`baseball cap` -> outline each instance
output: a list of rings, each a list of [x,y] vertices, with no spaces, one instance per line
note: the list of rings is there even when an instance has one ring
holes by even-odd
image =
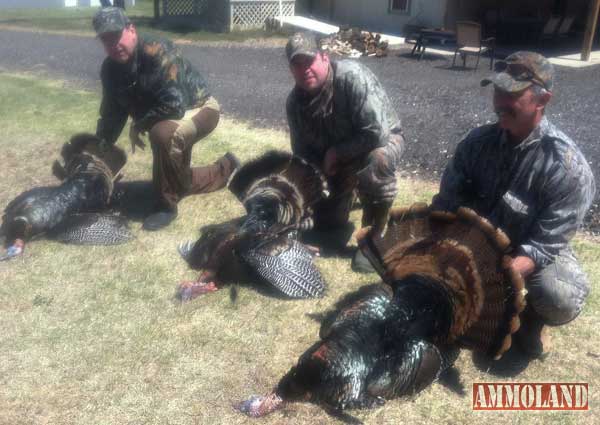
[[[107,7],[99,10],[95,15],[93,19],[93,26],[97,34],[100,35],[110,32],[118,32],[123,30],[130,22],[129,18],[127,17],[122,9],[118,7]]]
[[[286,54],[288,61],[292,61],[294,57],[301,55],[313,57],[313,59],[320,50],[318,46],[316,38],[313,34],[306,32],[299,32],[290,37],[286,46]]]
[[[494,68],[495,73],[491,76],[481,81],[482,87],[491,84],[504,91],[511,92],[519,92],[535,84],[551,91],[553,86],[554,68],[550,62],[543,56],[535,52],[519,51],[506,57],[505,61],[498,61]]]

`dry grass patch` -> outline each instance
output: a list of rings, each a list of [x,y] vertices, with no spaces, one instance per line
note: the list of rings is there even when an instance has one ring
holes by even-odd
[[[308,316],[329,309],[342,295],[376,279],[374,275],[357,275],[350,270],[348,258],[323,258],[316,260],[330,286],[324,299],[290,302],[268,297],[250,287],[240,286],[234,303],[229,288],[183,305],[173,299],[176,283],[195,276],[176,253],[177,242],[196,237],[198,227],[241,215],[242,208],[227,191],[187,198],[181,204],[180,216],[174,225],[158,233],[142,233],[139,222],[131,223],[137,238],[129,244],[115,247],[76,247],[43,240],[30,243],[23,258],[0,265],[0,419],[0,424],[221,424],[262,423],[324,424],[337,422],[316,406],[298,403],[257,422],[235,413],[230,405],[252,394],[267,392],[317,337],[319,324]],[[554,331],[556,351],[544,362],[534,362],[520,377],[508,379],[494,377],[474,367],[467,351],[457,361],[468,394],[462,398],[437,383],[412,400],[393,400],[378,410],[352,413],[369,424],[465,423],[469,422],[597,424],[594,410],[581,413],[474,413],[471,409],[471,383],[479,381],[565,381],[590,383],[590,405],[593,410],[599,401],[597,388],[600,366],[598,362],[599,296],[593,291],[586,309],[578,321]],[[8,165],[0,169],[0,207],[33,184],[53,182],[49,167],[66,138],[75,132],[94,130],[99,99],[91,94],[64,90],[48,82],[0,74],[0,124],[6,131],[0,142],[2,152],[9,152]],[[287,148],[286,133],[251,128],[224,118],[216,131],[194,149],[194,163],[211,162],[230,149],[245,161],[271,148]],[[429,200],[436,190],[435,184],[402,177],[398,205]],[[600,252],[598,244],[580,238],[575,247],[595,285],[600,272],[596,259]],[[130,156],[125,177],[131,180],[150,179],[151,154],[147,151]],[[359,213],[354,211],[351,218],[358,223]],[[39,112],[60,111],[59,115]],[[127,147],[125,137],[118,143]]]

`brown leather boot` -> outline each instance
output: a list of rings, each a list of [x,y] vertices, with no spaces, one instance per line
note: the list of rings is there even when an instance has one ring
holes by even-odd
[[[192,178],[191,187],[188,194],[196,194],[213,192],[226,186],[229,178],[234,171],[240,166],[240,162],[234,154],[229,152],[209,166],[192,167]]]

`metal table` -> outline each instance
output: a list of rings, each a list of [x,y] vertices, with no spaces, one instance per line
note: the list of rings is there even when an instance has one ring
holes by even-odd
[[[456,37],[456,33],[454,31],[439,29],[425,28],[420,30],[416,38],[416,42],[411,52],[411,56],[415,54],[415,53],[419,53],[419,60],[421,60],[430,41],[440,41],[442,45],[450,41],[455,41]]]

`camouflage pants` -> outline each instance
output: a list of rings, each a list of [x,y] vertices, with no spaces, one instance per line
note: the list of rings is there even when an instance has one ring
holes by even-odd
[[[526,287],[528,291],[527,300],[529,304],[545,324],[555,326],[565,324],[576,318],[582,310],[585,300],[589,293],[589,284],[586,276],[570,248],[559,253],[554,262],[535,272],[526,280]]]
[[[191,168],[191,155],[193,145],[213,131],[219,121],[220,111],[217,101],[211,97],[201,107],[186,111],[184,117],[179,120],[164,120],[153,126],[149,133],[149,137],[153,153],[153,184],[163,206],[174,209],[179,200],[185,195],[212,192],[225,186],[230,172],[227,165],[222,160],[207,166]]]
[[[336,174],[328,178],[330,193],[330,197],[318,204],[315,210],[315,228],[325,230],[331,227],[339,227],[348,222],[349,215],[354,199],[355,190],[363,206],[382,203],[391,204],[397,194],[397,173],[404,148],[404,139],[401,134],[392,134],[387,145],[373,150],[364,157],[342,166]]]

